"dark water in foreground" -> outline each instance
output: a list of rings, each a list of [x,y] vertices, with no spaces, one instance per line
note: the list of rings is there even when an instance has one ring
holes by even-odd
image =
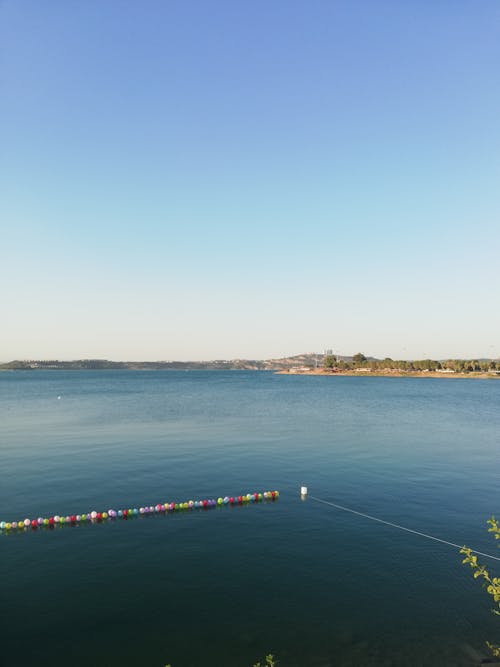
[[[107,666],[248,667],[269,651],[278,655],[281,667],[475,665],[474,651],[484,651],[484,641],[500,639],[500,620],[491,614],[489,600],[454,549],[308,501],[300,502],[299,485],[308,484],[311,494],[456,542],[500,554],[485,528],[485,520],[499,509],[500,382],[440,379],[291,377],[249,372],[35,372],[0,373],[0,521],[135,506],[279,488],[279,502],[81,527],[0,536],[0,579],[1,665],[7,667],[44,666]]]

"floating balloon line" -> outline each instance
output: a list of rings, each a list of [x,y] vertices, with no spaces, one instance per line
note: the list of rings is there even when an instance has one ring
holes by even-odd
[[[56,515],[48,517],[39,517],[35,519],[26,518],[20,521],[0,522],[0,533],[9,533],[13,531],[21,531],[53,528],[66,525],[73,526],[83,524],[103,523],[108,521],[160,514],[168,514],[181,511],[190,511],[200,509],[204,510],[227,505],[235,506],[266,501],[275,501],[279,496],[279,491],[268,491],[261,493],[249,493],[245,495],[220,497],[216,499],[192,500],[180,503],[170,502],[130,509],[109,510],[100,512],[94,511],[82,514],[63,516],[65,515]]]

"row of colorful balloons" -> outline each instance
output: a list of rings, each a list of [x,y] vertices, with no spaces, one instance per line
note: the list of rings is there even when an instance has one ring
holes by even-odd
[[[17,522],[0,521],[0,530],[4,531],[34,529],[41,527],[53,527],[59,525],[74,525],[89,522],[102,522],[110,519],[125,518],[131,518],[135,516],[172,512],[181,510],[206,509],[226,505],[239,505],[266,500],[276,500],[279,496],[279,491],[268,491],[261,493],[249,493],[245,495],[219,497],[218,499],[190,500],[186,502],[157,504],[153,506],[146,506],[138,508],[117,510],[111,509],[102,512],[92,511],[88,513],[66,516],[55,515],[48,518],[40,517],[33,519],[27,518]]]

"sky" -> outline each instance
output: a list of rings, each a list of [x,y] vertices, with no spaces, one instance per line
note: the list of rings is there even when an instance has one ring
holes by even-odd
[[[0,0],[0,359],[69,359],[186,360],[278,357],[330,349],[337,353],[399,358],[500,357],[500,4],[495,0],[388,1],[204,0],[91,0],[79,1]]]

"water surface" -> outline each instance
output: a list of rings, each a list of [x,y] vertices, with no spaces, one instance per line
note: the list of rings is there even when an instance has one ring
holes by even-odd
[[[499,640],[500,623],[490,612],[489,598],[461,563],[461,556],[454,549],[298,497],[303,483],[313,495],[455,542],[495,553],[496,545],[485,530],[485,520],[499,509],[500,382],[483,380],[290,376],[247,372],[26,371],[0,373],[0,520],[74,513],[279,488],[282,497],[274,503],[47,531],[0,535],[2,650],[0,663],[6,667],[129,666],[248,667],[268,652],[278,655],[282,666],[475,665],[486,640]]]

